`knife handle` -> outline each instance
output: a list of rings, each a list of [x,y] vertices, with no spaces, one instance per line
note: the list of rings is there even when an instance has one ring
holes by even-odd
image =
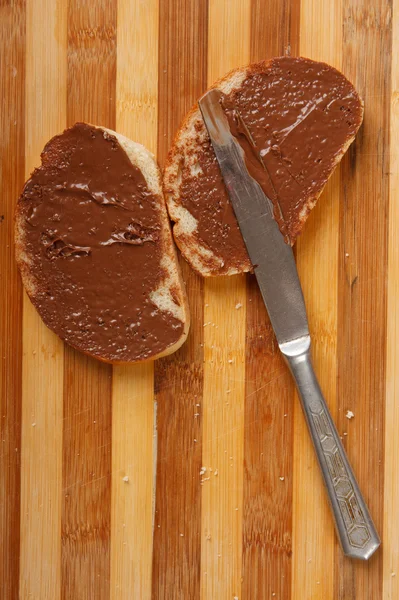
[[[310,351],[310,336],[305,337],[279,346],[287,362],[296,383],[305,416],[327,491],[335,522],[337,532],[344,554],[350,557],[368,560],[380,545],[380,540],[364,499],[362,495],[319,385],[313,368]]]

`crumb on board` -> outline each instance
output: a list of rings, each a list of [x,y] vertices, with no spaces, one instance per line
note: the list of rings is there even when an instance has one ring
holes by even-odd
[[[240,309],[242,307],[242,303],[238,302],[235,306],[236,309]]]
[[[284,479],[284,476],[281,476],[279,477],[280,481],[284,481],[285,477]]]
[[[123,477],[123,481],[127,483],[128,481],[129,483],[129,478],[127,475]]]
[[[354,418],[355,415],[354,414],[351,410],[348,410],[346,413],[346,417],[347,419],[351,419]]]

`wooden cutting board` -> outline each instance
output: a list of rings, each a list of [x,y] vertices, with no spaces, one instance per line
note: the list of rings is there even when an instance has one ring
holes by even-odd
[[[51,0],[1,0],[0,5],[1,192],[0,197],[1,288],[0,591],[1,599],[67,600],[234,600],[360,600],[399,599],[399,404],[395,403],[399,384],[399,354],[396,350],[399,331],[398,159],[399,0]],[[297,245],[297,258],[313,335],[316,368],[330,407],[383,540],[383,548],[365,565],[344,559],[336,541],[327,502],[294,388],[280,357],[253,277],[238,277],[202,280],[182,261],[192,312],[191,337],[179,352],[154,364],[113,369],[71,350],[45,328],[23,292],[14,261],[13,212],[20,190],[48,139],[79,119],[110,127],[150,147],[162,165],[181,118],[210,82],[233,67],[281,54],[302,55],[326,61],[345,72],[365,99],[365,123],[355,142],[330,181]]]

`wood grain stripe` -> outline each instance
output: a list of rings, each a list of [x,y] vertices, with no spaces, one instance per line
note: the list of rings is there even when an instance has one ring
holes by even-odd
[[[398,377],[399,367],[398,341],[399,337],[399,246],[397,240],[399,225],[399,154],[397,141],[399,137],[399,0],[393,0],[392,9],[392,22],[393,26],[392,45],[390,127],[390,164],[389,168],[390,186],[389,219],[388,274],[387,345],[385,433],[384,480],[383,575],[383,600],[396,600],[399,596],[399,536],[395,534],[399,529],[399,488],[397,478],[399,471],[399,458],[397,450],[397,433],[399,429],[399,381]]]
[[[110,572],[111,465],[111,437],[112,425],[111,402],[112,368],[65,346],[64,387],[63,499],[62,510],[62,598],[68,599],[83,598],[95,598],[100,600],[109,598]],[[68,0],[67,120],[68,126],[79,120],[115,128],[116,39],[116,1],[99,0],[94,3],[83,3],[78,0]]]
[[[205,281],[204,290],[205,311],[204,316],[204,359],[203,442],[202,461],[207,470],[202,476],[202,490],[201,599],[219,598],[223,600],[241,596],[242,562],[243,461],[244,429],[245,363],[246,280],[244,276],[209,279]],[[208,85],[232,68],[248,63],[250,47],[250,0],[209,0]]]
[[[153,565],[153,597],[162,600],[166,597],[172,599],[188,598],[198,600],[200,592],[201,496],[200,482],[202,427],[203,381],[203,282],[182,258],[180,261],[189,299],[191,318],[191,326],[188,338],[182,348],[174,355],[158,361],[155,366],[155,386],[157,405],[158,450]],[[206,87],[207,67],[207,0],[169,0],[160,2],[159,39],[158,157],[162,166],[173,137],[183,117]]]
[[[340,187],[340,175],[338,167],[325,189],[310,217],[297,244],[297,263],[306,302],[312,341],[312,350],[315,369],[332,415],[336,419],[337,337],[338,256]],[[334,573],[334,550],[336,542],[332,517],[313,449],[298,398],[295,398],[294,479],[293,523],[293,598],[334,599],[333,577]],[[337,0],[333,3],[301,0],[301,33],[300,54],[318,60],[325,61],[339,69],[342,69],[342,2]],[[330,23],[322,36],[317,35],[325,23]],[[322,541],[319,534],[323,530]]]
[[[244,447],[243,567],[243,578],[242,593],[243,600],[272,597],[289,599],[291,586],[292,524],[292,477],[293,411],[292,402],[294,386],[290,375],[281,357],[255,277],[249,276],[247,282],[245,414]],[[287,53],[297,54],[299,43],[299,3],[290,0],[282,5],[278,2],[269,2],[267,7],[258,0],[251,0],[251,63]]]
[[[343,71],[354,83],[365,102],[365,115],[363,127],[342,164],[343,200],[340,213],[338,332],[338,398],[340,429],[349,433],[345,438],[347,449],[377,528],[382,533],[384,502],[384,429],[387,317],[386,313],[387,291],[387,258],[389,191],[389,162],[390,134],[389,130],[391,71],[391,1],[375,0],[372,5],[366,0],[349,0],[344,2],[343,23]],[[338,552],[335,582],[335,597],[348,599],[357,598],[378,598],[382,596],[382,566],[383,554],[380,550],[366,565],[345,559]],[[356,416],[348,423],[344,415],[349,408]]]
[[[23,306],[22,419],[21,496],[20,599],[60,598],[62,442],[63,345],[61,341],[44,324],[25,294]],[[66,9],[63,1],[37,0],[28,0],[26,7],[26,75],[25,136],[25,177],[29,176],[34,167],[40,164],[40,154],[47,140],[64,128],[66,120]]]
[[[154,476],[156,453],[156,438],[154,434],[154,364],[150,363],[113,368],[112,421],[112,475],[111,582],[111,598],[121,600],[135,598],[145,600],[151,598],[152,552],[154,496]],[[144,145],[155,153],[157,142],[158,53],[158,0],[140,1],[118,0],[117,78],[116,97],[116,128],[118,132]]]
[[[24,183],[25,75],[25,1],[0,6],[0,97],[2,101],[2,109],[0,113],[0,193],[1,202],[0,217],[0,269],[3,299],[3,309],[0,314],[0,519],[0,578],[1,586],[0,597],[4,600],[16,600],[19,595],[19,562],[20,540],[19,528],[20,516],[20,482],[22,374],[22,288],[14,257],[14,212],[16,200]]]

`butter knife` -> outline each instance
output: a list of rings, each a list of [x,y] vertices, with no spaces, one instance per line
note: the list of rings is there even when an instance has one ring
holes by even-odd
[[[288,365],[296,384],[304,413],[327,491],[337,532],[344,554],[350,557],[368,560],[380,545],[380,539],[345,452],[313,369],[310,350],[311,342],[304,300],[292,249],[285,241],[274,216],[273,203],[265,194],[258,182],[248,172],[243,149],[231,131],[228,119],[222,106],[223,94],[219,89],[212,89],[199,100],[199,105],[249,256],[281,351]]]

